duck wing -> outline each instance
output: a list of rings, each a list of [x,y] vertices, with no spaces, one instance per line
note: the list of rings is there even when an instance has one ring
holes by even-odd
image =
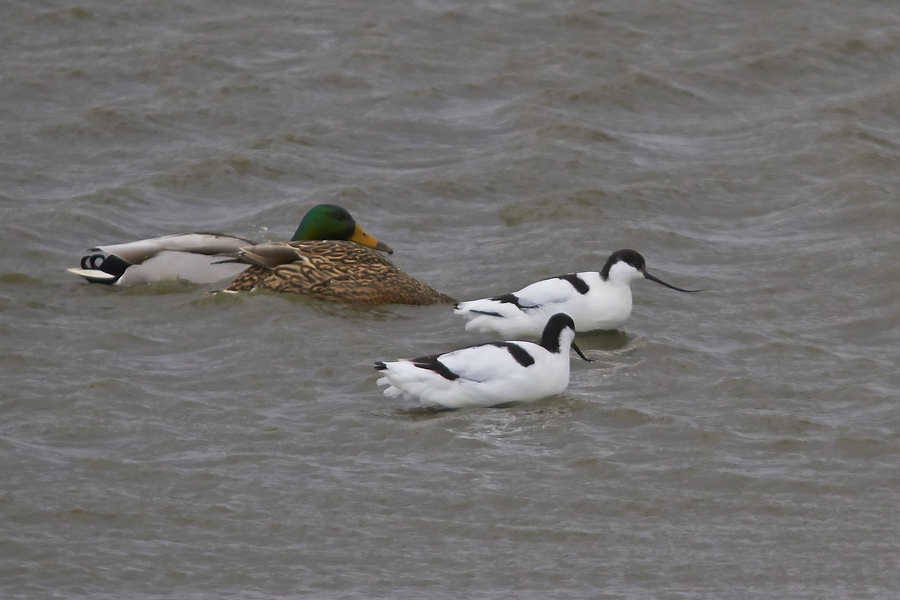
[[[124,243],[99,246],[92,248],[89,252],[101,252],[114,255],[132,265],[139,264],[165,251],[186,252],[197,254],[210,255],[225,254],[238,251],[242,247],[255,244],[252,240],[218,233],[201,233],[194,233],[170,235]]]

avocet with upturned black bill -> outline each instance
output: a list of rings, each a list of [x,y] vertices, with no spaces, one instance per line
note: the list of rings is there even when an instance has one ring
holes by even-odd
[[[629,318],[632,308],[631,281],[642,277],[677,291],[690,293],[702,291],[684,289],[668,284],[647,272],[644,258],[635,250],[623,249],[612,253],[600,271],[572,273],[536,282],[516,292],[493,297],[457,303],[454,312],[468,319],[466,330],[496,333],[506,339],[519,337],[536,338],[540,336],[548,319],[555,313],[564,312],[572,317],[577,331],[610,330],[620,327]]]
[[[574,343],[575,329],[573,319],[564,313],[552,315],[544,327],[540,343],[521,341],[497,342],[477,345],[446,353],[390,362],[377,362],[375,368],[383,374],[376,384],[387,386],[383,393],[390,397],[400,396],[417,400],[424,405],[450,408],[495,406],[509,402],[531,402],[563,392],[569,383],[569,349],[574,349],[583,360],[590,361]]]

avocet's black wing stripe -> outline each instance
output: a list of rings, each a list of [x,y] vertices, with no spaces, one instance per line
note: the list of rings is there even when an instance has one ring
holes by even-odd
[[[514,294],[510,293],[502,295],[493,297],[490,299],[502,303],[510,303],[518,308],[523,309],[531,308],[520,303],[520,299]]]
[[[489,344],[500,348],[505,348],[516,361],[523,367],[527,367],[535,363],[534,357],[526,350],[519,345],[511,342],[496,342]]]
[[[502,318],[504,316],[499,313],[490,311],[477,310],[472,310],[468,311],[472,313],[480,314]]]
[[[432,371],[451,381],[458,379],[459,375],[450,370],[447,366],[440,362],[438,359],[443,354],[436,354],[412,359],[408,361],[418,368]],[[388,365],[383,361],[377,361],[374,368],[377,370],[388,370]]]
[[[572,285],[577,292],[583,295],[587,293],[590,289],[589,285],[576,274],[572,273],[570,274],[561,275],[556,278],[566,281]]]
[[[415,358],[411,360],[412,364],[419,368],[430,370],[451,381],[458,379],[459,375],[451,370],[437,359],[443,354],[436,354]]]

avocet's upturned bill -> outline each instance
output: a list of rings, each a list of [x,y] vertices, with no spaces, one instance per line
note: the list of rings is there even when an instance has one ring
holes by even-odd
[[[552,316],[544,327],[540,343],[517,341],[486,343],[446,353],[390,362],[377,362],[375,368],[383,374],[376,384],[387,386],[383,393],[390,397],[400,396],[417,400],[424,405],[452,408],[493,406],[509,402],[530,402],[564,392],[569,380],[569,348],[574,349],[583,360],[589,361],[574,343],[575,332],[573,320],[568,315],[560,313]]]
[[[454,312],[468,318],[466,330],[496,333],[505,338],[521,337],[534,338],[539,337],[551,314],[562,312],[571,316],[578,332],[616,329],[626,321],[632,309],[631,281],[642,277],[677,291],[689,293],[703,291],[678,288],[661,280],[647,272],[644,258],[635,250],[623,249],[611,254],[600,272],[586,272],[572,273],[536,282],[516,292],[488,298],[456,303]]]

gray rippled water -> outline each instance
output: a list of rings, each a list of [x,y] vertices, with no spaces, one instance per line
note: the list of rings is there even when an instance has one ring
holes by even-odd
[[[0,30],[5,41],[0,99],[0,410],[0,595],[4,598],[895,598],[900,592],[899,300],[900,296],[900,15],[890,2],[525,2],[283,3],[8,2]],[[448,307],[346,307],[266,294],[207,296],[215,287],[170,283],[123,289],[87,285],[64,272],[91,246],[185,231],[218,230],[261,239],[286,239],[311,204],[340,203],[371,233],[394,247],[397,266],[460,300],[507,292],[543,277],[600,267],[610,251],[631,246],[645,255],[650,271],[676,285],[706,289],[688,296],[645,282],[634,283],[635,311],[621,331],[581,334],[577,343],[598,362],[573,361],[570,388],[558,397],[508,408],[438,412],[381,396],[373,361],[436,352],[488,339],[467,333]]]

